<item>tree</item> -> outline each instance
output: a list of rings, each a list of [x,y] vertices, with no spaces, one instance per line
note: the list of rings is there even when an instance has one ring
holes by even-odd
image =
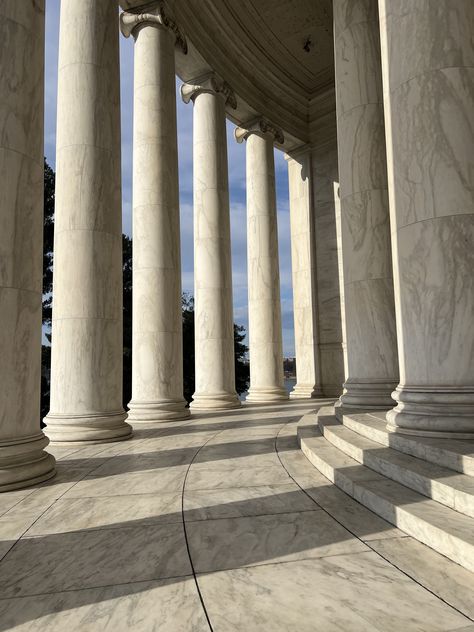
[[[54,232],[54,207],[55,185],[55,172],[44,159],[44,214],[43,237],[43,325],[51,326],[52,300],[53,278],[53,254]]]
[[[51,343],[51,334],[45,330],[51,327],[52,309],[53,271],[54,214],[55,172],[44,159],[44,212],[43,235],[43,288],[42,317],[44,337]],[[48,414],[50,398],[50,373],[51,351],[50,345],[42,345],[41,390],[41,425],[43,425],[42,419]]]
[[[124,234],[122,236],[123,260],[123,406],[126,408],[131,399],[132,385],[132,288],[133,284],[132,273],[132,240]]]
[[[191,402],[195,387],[194,322],[194,298],[188,294],[183,294],[182,300],[183,320],[183,362],[184,396],[187,401]],[[245,327],[234,324],[234,340],[235,374],[236,390],[239,395],[247,391],[249,384],[249,366],[247,360],[248,347],[243,344],[245,337]]]

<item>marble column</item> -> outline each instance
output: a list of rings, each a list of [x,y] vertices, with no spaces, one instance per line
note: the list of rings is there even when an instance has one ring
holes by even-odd
[[[312,158],[310,146],[305,146],[287,156],[289,184],[291,247],[295,345],[297,382],[290,396],[292,398],[313,398],[322,395],[319,353],[317,272],[316,260],[314,209],[312,190]]]
[[[387,184],[386,159],[377,0],[333,0],[334,18],[336,92],[341,220],[341,233],[344,287],[344,321],[346,337],[347,368],[343,394],[339,402],[343,407],[361,409],[381,409],[393,406],[391,395],[398,381],[398,364],[390,241],[390,229]]]
[[[389,430],[403,433],[454,438],[474,438],[474,47],[474,3],[470,0],[416,0],[379,0],[380,23],[393,255],[400,370],[400,382],[394,394],[398,405],[387,414]]]
[[[25,0],[21,2],[1,2],[0,7],[0,171],[2,177],[0,192],[0,470],[0,492],[35,484],[51,477],[55,474],[55,459],[44,450],[49,442],[40,429],[41,338],[42,308],[43,161],[44,69],[44,0]]]
[[[284,384],[278,244],[277,217],[273,145],[275,141],[283,143],[283,134],[264,120],[260,119],[247,125],[236,129],[235,136],[238,142],[246,141],[247,213],[248,290],[250,375],[250,385],[247,402],[262,403],[289,399]]]
[[[61,0],[58,83],[57,152],[52,336],[51,407],[46,419],[48,436],[55,442],[104,442],[128,438],[132,433],[122,406],[122,273],[121,176],[119,61],[119,35],[116,0]]]
[[[343,283],[341,282],[340,269],[342,265],[340,254],[340,245],[337,234],[340,217],[340,207],[338,193],[338,160],[335,103],[334,98],[334,109],[330,116],[326,116],[315,133],[311,160],[312,166],[312,183],[314,207],[314,221],[315,255],[317,274],[318,340],[321,382],[324,397],[338,398],[341,394],[344,377],[344,343],[342,327]]]
[[[133,314],[132,399],[129,405],[129,420],[135,423],[186,418],[189,414],[183,395],[182,324],[179,200],[175,72],[175,45],[178,41],[185,50],[185,40],[169,17],[164,12],[162,5],[144,14],[121,13],[121,26],[124,36],[134,36],[134,130],[133,153]]]
[[[191,405],[192,409],[226,409],[240,407],[240,402],[235,389],[235,376],[230,223],[226,130],[226,103],[235,108],[235,98],[228,85],[215,75],[210,74],[182,86],[182,98],[187,103],[192,100],[194,104],[193,154],[194,184],[194,274],[195,344],[195,391]]]

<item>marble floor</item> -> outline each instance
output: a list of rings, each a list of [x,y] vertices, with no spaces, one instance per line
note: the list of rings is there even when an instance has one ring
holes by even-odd
[[[292,401],[286,404],[247,407],[224,414],[194,415],[193,420],[136,428],[134,438],[126,442],[77,448],[53,447],[58,463],[58,476],[44,485],[0,495],[0,630],[63,632],[128,631],[140,632],[261,631],[269,632],[474,631],[473,575],[412,539],[351,499],[325,479],[299,451],[296,439],[296,421],[320,402]]]

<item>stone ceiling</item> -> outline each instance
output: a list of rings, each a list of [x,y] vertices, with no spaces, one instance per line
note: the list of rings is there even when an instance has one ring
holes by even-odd
[[[332,19],[332,0],[168,0],[167,4],[188,38],[189,51],[187,56],[177,54],[177,71],[182,80],[190,80],[212,69],[219,73],[235,90],[238,100],[237,110],[228,112],[230,118],[239,123],[260,113],[285,130],[287,139],[286,149],[311,140],[311,119],[325,116],[334,107]],[[142,0],[121,0],[121,8],[133,10],[144,4]]]

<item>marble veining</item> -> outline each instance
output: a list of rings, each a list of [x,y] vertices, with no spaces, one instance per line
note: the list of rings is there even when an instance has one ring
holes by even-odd
[[[202,632],[209,629],[208,618],[213,629],[313,630],[316,623],[326,629],[417,631],[450,630],[467,626],[470,620],[445,603],[453,603],[443,573],[450,577],[453,570],[440,555],[418,552],[417,583],[396,567],[412,569],[412,551],[382,543],[406,541],[403,534],[352,501],[315,470],[297,447],[295,419],[319,406],[318,400],[298,400],[277,404],[250,406],[215,417],[204,414],[194,421],[160,422],[137,428],[135,440],[102,446],[76,446],[72,452],[61,448],[58,478],[23,492],[6,492],[1,499],[4,512],[0,521],[0,629],[37,630],[40,625],[52,630],[128,630],[131,626],[141,632],[164,629]],[[471,575],[457,574],[457,604],[464,613],[469,607],[468,593]],[[425,573],[425,563],[443,572],[435,579]],[[379,549],[394,562],[387,562],[373,550]],[[314,598],[314,585],[318,585],[318,600]]]
[[[277,221],[273,143],[275,139],[275,132],[260,130],[268,128],[261,122],[237,129],[235,133],[238,142],[246,141],[247,219],[248,298],[249,326],[250,389],[247,399],[251,402],[266,402],[283,400],[288,397],[283,382],[283,360]]]
[[[109,1],[79,4],[72,0],[61,2],[58,74],[57,172],[56,176],[54,290],[52,327],[51,392],[50,410],[46,419],[48,437],[56,442],[107,441],[131,437],[131,427],[125,423],[126,414],[122,405],[122,289],[120,115],[119,34],[116,28],[116,7]]]
[[[44,91],[44,66],[43,62],[45,29],[44,0],[38,2],[16,3],[2,3],[0,10],[0,169],[2,180],[0,191],[0,417],[0,491],[27,486],[52,477],[55,473],[53,456],[44,451],[49,442],[38,426],[41,374],[42,269],[43,183]]]
[[[225,101],[232,101],[232,92],[216,76],[212,75],[183,85],[181,92],[185,102],[193,101],[194,210],[195,364],[196,383],[191,409],[223,409],[240,407],[240,403],[235,390],[234,346],[233,325],[230,216],[227,164],[227,146],[225,122]]]
[[[399,378],[392,272],[384,120],[383,116],[379,29],[376,0],[357,0],[350,4],[344,0],[335,0],[335,34],[336,104],[339,154],[340,236],[344,291],[343,306],[346,353],[346,371],[344,389],[340,402],[342,406],[366,408],[389,408],[393,406],[391,395]]]
[[[385,120],[387,135],[387,161],[394,263],[395,298],[400,370],[400,383],[394,395],[397,405],[387,416],[390,431],[459,438],[473,437],[474,403],[474,366],[472,362],[474,343],[472,316],[474,309],[474,286],[472,280],[474,241],[473,221],[474,213],[474,81],[472,35],[474,20],[474,5],[468,1],[439,0],[435,7],[426,0],[415,5],[403,0],[379,1]]]

